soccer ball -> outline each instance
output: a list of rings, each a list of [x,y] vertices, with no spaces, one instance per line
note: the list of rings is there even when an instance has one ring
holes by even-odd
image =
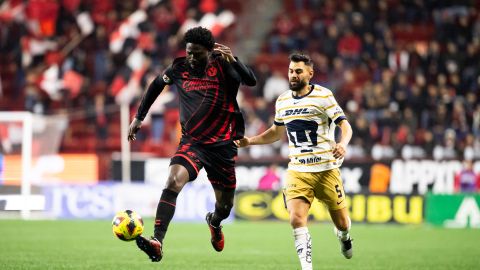
[[[113,218],[112,225],[113,234],[121,240],[125,241],[129,241],[133,240],[137,237],[142,234],[144,227],[142,218],[135,212],[131,210],[121,211],[116,213],[115,217]]]

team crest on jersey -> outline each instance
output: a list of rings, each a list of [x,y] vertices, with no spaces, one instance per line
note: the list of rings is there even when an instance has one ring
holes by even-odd
[[[162,78],[165,83],[170,84],[171,82],[171,80],[165,73]]]
[[[207,75],[210,77],[212,77],[216,76],[217,72],[217,68],[216,68],[212,66],[210,67],[209,67],[207,71]]]

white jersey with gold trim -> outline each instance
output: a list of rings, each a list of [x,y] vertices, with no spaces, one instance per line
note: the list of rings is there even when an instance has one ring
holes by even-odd
[[[276,102],[276,109],[274,124],[279,125],[285,125],[289,142],[289,156],[290,160],[288,169],[301,172],[318,172],[340,167],[344,159],[335,159],[332,153],[332,148],[335,144],[334,132],[337,123],[346,118],[342,109],[338,104],[330,90],[319,85],[311,84],[311,90],[307,95],[300,97],[293,97],[291,89],[279,96]]]

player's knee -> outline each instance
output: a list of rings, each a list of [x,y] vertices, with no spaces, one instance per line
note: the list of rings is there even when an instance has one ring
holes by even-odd
[[[290,223],[293,228],[297,228],[306,226],[306,218],[302,215],[293,211],[290,214]]]
[[[166,187],[166,188],[176,192],[179,193],[182,189],[184,185],[188,182],[188,179],[182,179],[181,177],[174,175],[170,175],[167,180]]]

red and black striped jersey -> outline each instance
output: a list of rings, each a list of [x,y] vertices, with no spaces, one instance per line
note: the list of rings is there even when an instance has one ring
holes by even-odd
[[[174,84],[178,90],[180,103],[180,119],[183,137],[200,144],[218,144],[243,137],[245,128],[243,117],[239,109],[236,99],[240,82],[253,87],[256,82],[256,78],[250,69],[238,61],[231,63],[227,62],[223,57],[210,57],[205,69],[199,72],[191,68],[184,57],[176,59],[163,73],[154,80],[147,91],[152,88],[156,88],[157,95],[150,95],[146,94],[137,114],[138,119],[143,120],[150,106],[166,84]]]

